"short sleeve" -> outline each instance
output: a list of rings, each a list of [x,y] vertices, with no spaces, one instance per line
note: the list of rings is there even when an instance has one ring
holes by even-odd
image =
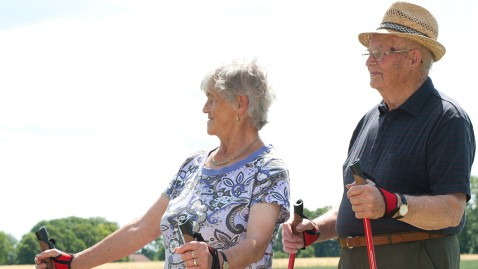
[[[279,214],[278,223],[284,223],[290,216],[290,184],[289,173],[284,162],[280,159],[270,159],[264,161],[263,165],[259,167],[256,179],[254,185],[253,193],[251,201],[251,206],[258,203],[266,203],[279,205],[281,209]]]
[[[176,198],[181,192],[185,186],[186,182],[184,181],[188,178],[188,174],[194,173],[199,167],[197,163],[201,161],[200,159],[203,155],[205,151],[200,151],[194,153],[187,158],[180,167],[178,171],[169,183],[165,190],[164,190],[162,194],[170,199]]]

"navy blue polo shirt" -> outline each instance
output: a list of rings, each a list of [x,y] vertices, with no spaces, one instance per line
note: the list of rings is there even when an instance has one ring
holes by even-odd
[[[440,195],[454,193],[465,193],[470,200],[470,175],[475,153],[475,139],[472,124],[468,116],[458,103],[436,90],[429,77],[420,88],[405,102],[399,108],[389,111],[385,103],[381,103],[365,114],[356,127],[350,142],[348,156],[343,166],[344,185],[354,182],[349,166],[359,158],[364,172],[388,191],[417,196],[422,195]],[[363,219],[356,219],[345,190],[341,202],[336,227],[339,237],[349,236],[364,235]],[[372,219],[371,224],[373,233],[377,234],[416,231],[422,230],[406,223],[393,219]],[[454,234],[458,233],[463,229],[465,216],[458,226],[435,231],[439,233]]]

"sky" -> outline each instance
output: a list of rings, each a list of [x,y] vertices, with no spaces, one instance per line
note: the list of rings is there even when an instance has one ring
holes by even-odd
[[[312,210],[337,204],[342,194],[342,166],[352,132],[362,115],[382,99],[369,85],[369,77],[361,54],[365,48],[357,40],[358,33],[376,29],[391,1],[305,1],[301,0],[239,1],[185,0],[181,1],[111,0],[0,0],[0,210],[0,230],[19,240],[40,221],[70,217],[101,217],[122,225],[142,215],[160,195],[188,154],[201,149],[212,149],[218,145],[218,138],[206,133],[207,115],[201,112],[206,99],[199,86],[204,74],[219,64],[237,58],[256,58],[267,70],[270,83],[276,92],[277,99],[270,109],[269,122],[259,133],[266,144],[272,144],[288,164],[291,182],[291,202],[302,199],[305,207]],[[417,1],[434,13],[440,27],[439,40],[447,49],[445,56],[434,65],[430,75],[437,89],[457,100],[468,113],[474,125],[478,127],[478,114],[473,83],[478,58],[471,31],[478,23],[478,2],[473,0]],[[471,175],[478,176],[478,165],[474,164]]]

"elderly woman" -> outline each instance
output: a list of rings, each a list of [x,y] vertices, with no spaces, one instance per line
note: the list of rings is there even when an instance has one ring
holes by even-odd
[[[278,157],[272,145],[265,145],[258,133],[266,123],[268,110],[274,98],[272,90],[268,84],[265,72],[253,61],[235,61],[230,64],[220,66],[206,76],[200,86],[208,98],[202,111],[208,115],[207,134],[217,136],[220,142],[218,147],[209,151],[196,152],[187,158],[155,204],[140,218],[124,226],[95,245],[77,254],[66,254],[56,249],[46,250],[35,257],[36,269],[46,268],[45,259],[52,256],[57,269],[70,268],[79,269],[90,268],[125,257],[162,235],[164,239],[166,252],[165,268],[225,268],[272,268],[272,249],[279,226],[289,218],[289,173],[283,160]],[[185,240],[188,236],[181,231],[185,222],[192,228],[193,241]]]

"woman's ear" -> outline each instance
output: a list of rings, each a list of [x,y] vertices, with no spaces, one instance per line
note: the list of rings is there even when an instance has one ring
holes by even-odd
[[[237,104],[238,108],[242,115],[246,110],[248,106],[249,102],[249,101],[248,97],[245,95],[239,95],[237,98]]]

